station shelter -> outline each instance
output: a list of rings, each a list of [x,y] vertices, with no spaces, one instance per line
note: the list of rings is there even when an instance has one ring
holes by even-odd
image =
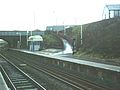
[[[42,49],[42,44],[43,40],[42,36],[38,35],[33,35],[35,36],[30,36],[27,41],[28,41],[29,50],[32,51],[40,51],[38,50]]]

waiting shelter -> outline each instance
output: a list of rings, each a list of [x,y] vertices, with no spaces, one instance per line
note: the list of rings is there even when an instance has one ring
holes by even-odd
[[[33,35],[35,36],[30,36],[27,41],[28,41],[29,50],[32,51],[40,51],[38,50],[42,49],[42,44],[43,40],[42,36],[38,35]]]

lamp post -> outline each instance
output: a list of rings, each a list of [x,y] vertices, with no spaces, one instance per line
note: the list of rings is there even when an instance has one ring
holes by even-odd
[[[20,42],[19,43],[21,49],[21,33],[16,32],[18,33],[15,34],[19,35],[19,40]]]
[[[29,32],[27,29],[26,35],[27,33],[26,37],[27,41],[27,49],[28,47],[28,40]]]
[[[81,30],[80,35],[81,33],[81,38],[80,37],[81,41],[81,46],[83,44],[83,40],[82,39],[83,39],[82,30],[82,23],[81,25]]]
[[[73,38],[73,55],[75,52],[75,38]]]

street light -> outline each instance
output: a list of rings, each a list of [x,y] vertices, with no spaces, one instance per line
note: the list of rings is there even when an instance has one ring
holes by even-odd
[[[21,49],[21,33],[16,32],[18,33],[15,34],[19,35],[19,40],[20,42],[19,43]]]
[[[82,30],[82,23],[81,26],[81,34],[80,32],[81,36],[81,45],[83,44],[83,40],[82,39],[83,39]]]
[[[75,52],[75,38],[73,38],[73,55]]]
[[[27,49],[28,47],[28,40],[29,32],[28,29],[26,33],[27,35],[26,34],[27,41]]]

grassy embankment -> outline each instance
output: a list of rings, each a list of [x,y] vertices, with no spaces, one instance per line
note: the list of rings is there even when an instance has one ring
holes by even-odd
[[[44,49],[54,48],[55,49],[62,49],[63,48],[63,44],[60,38],[58,38],[55,34],[51,33],[46,33],[43,37],[44,42],[43,40],[44,46],[43,45]]]
[[[78,50],[75,55],[76,56],[81,58],[83,57],[84,59],[84,57],[88,58],[103,59],[111,59],[120,58],[120,18],[111,18],[113,19],[104,20],[96,22],[83,25],[83,45],[80,45],[80,26],[77,26],[72,28],[72,32],[76,33],[76,35],[74,34],[73,36],[76,40],[76,46]]]

